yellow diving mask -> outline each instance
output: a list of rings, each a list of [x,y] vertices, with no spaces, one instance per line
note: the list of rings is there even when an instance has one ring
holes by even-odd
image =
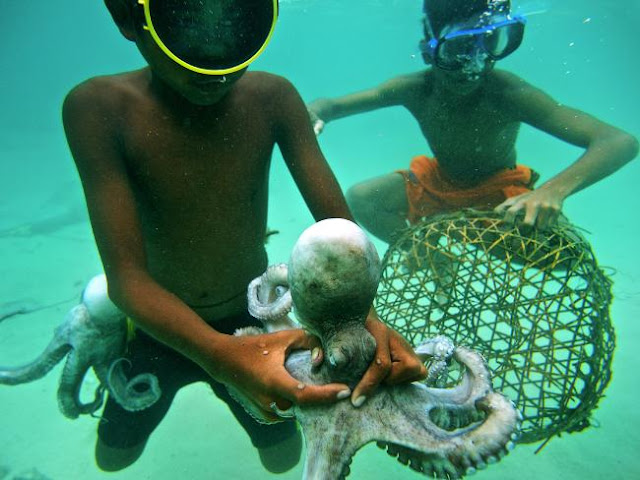
[[[272,36],[278,16],[278,0],[136,0],[139,7],[143,8],[144,13],[143,28],[149,32],[155,42],[166,55],[181,66],[195,72],[206,75],[223,76],[243,69],[256,59],[264,50]]]

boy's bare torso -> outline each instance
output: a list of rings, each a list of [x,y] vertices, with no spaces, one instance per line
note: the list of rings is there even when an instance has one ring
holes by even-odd
[[[125,96],[121,113],[122,125],[126,125],[121,141],[130,182],[137,202],[149,272],[164,287],[175,294],[210,321],[246,311],[246,285],[265,270],[267,261],[264,243],[267,214],[268,175],[275,138],[268,104],[264,105],[270,89],[277,88],[276,77],[258,73],[246,73],[222,100],[214,106],[200,108],[159,99],[149,92],[148,74],[144,70],[111,77],[108,81]]]
[[[400,91],[396,92],[402,105],[406,107],[416,119],[432,151],[445,171],[453,179],[461,184],[474,183],[506,167],[514,167],[516,162],[515,143],[520,125],[504,98],[503,92],[507,81],[499,72],[491,72],[480,86],[474,91],[465,95],[457,95],[437,87],[431,71],[426,71],[399,78]],[[455,83],[448,87],[456,91]]]

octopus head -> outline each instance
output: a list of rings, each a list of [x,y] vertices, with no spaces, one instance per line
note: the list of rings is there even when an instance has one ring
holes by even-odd
[[[288,266],[288,278],[296,317],[305,328],[320,337],[331,368],[342,371],[348,366],[349,371],[361,364],[367,365],[375,351],[375,342],[364,326],[365,322],[376,292],[380,277],[380,260],[375,247],[364,232],[354,223],[347,220],[334,218],[317,222],[302,233],[293,249]]]
[[[106,276],[102,274],[94,277],[89,281],[82,294],[81,302],[86,308],[93,322],[98,325],[104,323],[105,325],[116,322],[125,316],[110,299],[108,295],[108,290]]]

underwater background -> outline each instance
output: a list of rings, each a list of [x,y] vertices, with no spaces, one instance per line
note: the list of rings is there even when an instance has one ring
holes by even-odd
[[[40,353],[89,278],[101,269],[84,207],[81,189],[62,129],[60,109],[64,96],[73,86],[90,77],[140,68],[144,64],[135,46],[120,36],[101,0],[0,0],[0,315],[23,308],[35,312],[0,320],[0,366],[24,364]],[[593,416],[593,426],[584,431],[552,439],[539,454],[534,454],[538,445],[520,445],[506,459],[475,476],[482,479],[594,479],[614,475],[629,479],[640,478],[640,411],[638,407],[640,360],[640,264],[637,239],[640,235],[640,166],[636,160],[609,178],[567,199],[564,210],[572,222],[585,230],[601,266],[612,276],[614,297],[611,314],[618,336],[611,383]],[[0,388],[0,478],[12,479],[35,469],[48,479],[249,479],[277,477],[264,471],[248,438],[221,402],[202,384],[182,389],[139,461],[123,472],[102,474],[92,462],[97,420],[88,416],[69,421],[59,412],[55,398],[61,365],[43,379],[26,385]],[[497,66],[514,72],[562,102],[592,114],[640,137],[640,57],[637,53],[640,2],[605,0],[537,0],[513,4],[529,17],[522,47]],[[424,68],[417,47],[420,36],[421,0],[281,0],[280,18],[274,38],[264,54],[250,68],[274,72],[291,79],[307,102],[319,97],[341,95],[376,85],[390,77]],[[318,140],[343,187],[406,166],[413,155],[429,152],[426,143],[410,114],[401,108],[390,108],[330,123]],[[276,151],[272,167],[269,227],[280,231],[268,243],[271,264],[286,261],[296,238],[313,221]],[[525,126],[518,140],[519,161],[532,165],[546,180],[577,158],[581,150]],[[420,477],[371,444],[355,455],[350,479],[411,479]],[[303,464],[278,478],[299,479]],[[84,384],[88,395],[96,384],[91,379]],[[385,244],[377,243],[382,256]]]

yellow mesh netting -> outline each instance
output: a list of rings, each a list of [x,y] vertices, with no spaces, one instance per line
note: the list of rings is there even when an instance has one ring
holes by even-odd
[[[381,318],[416,346],[425,338],[438,334],[448,335],[456,344],[469,346],[485,355],[493,375],[493,387],[513,400],[524,417],[520,442],[528,443],[550,438],[557,434],[581,430],[589,425],[589,418],[610,379],[615,336],[609,315],[611,297],[611,281],[598,266],[588,242],[569,224],[558,225],[550,232],[525,232],[517,227],[505,225],[498,213],[468,210],[430,218],[405,231],[388,250],[383,260],[383,272],[375,306]],[[450,381],[457,373],[452,368]]]

